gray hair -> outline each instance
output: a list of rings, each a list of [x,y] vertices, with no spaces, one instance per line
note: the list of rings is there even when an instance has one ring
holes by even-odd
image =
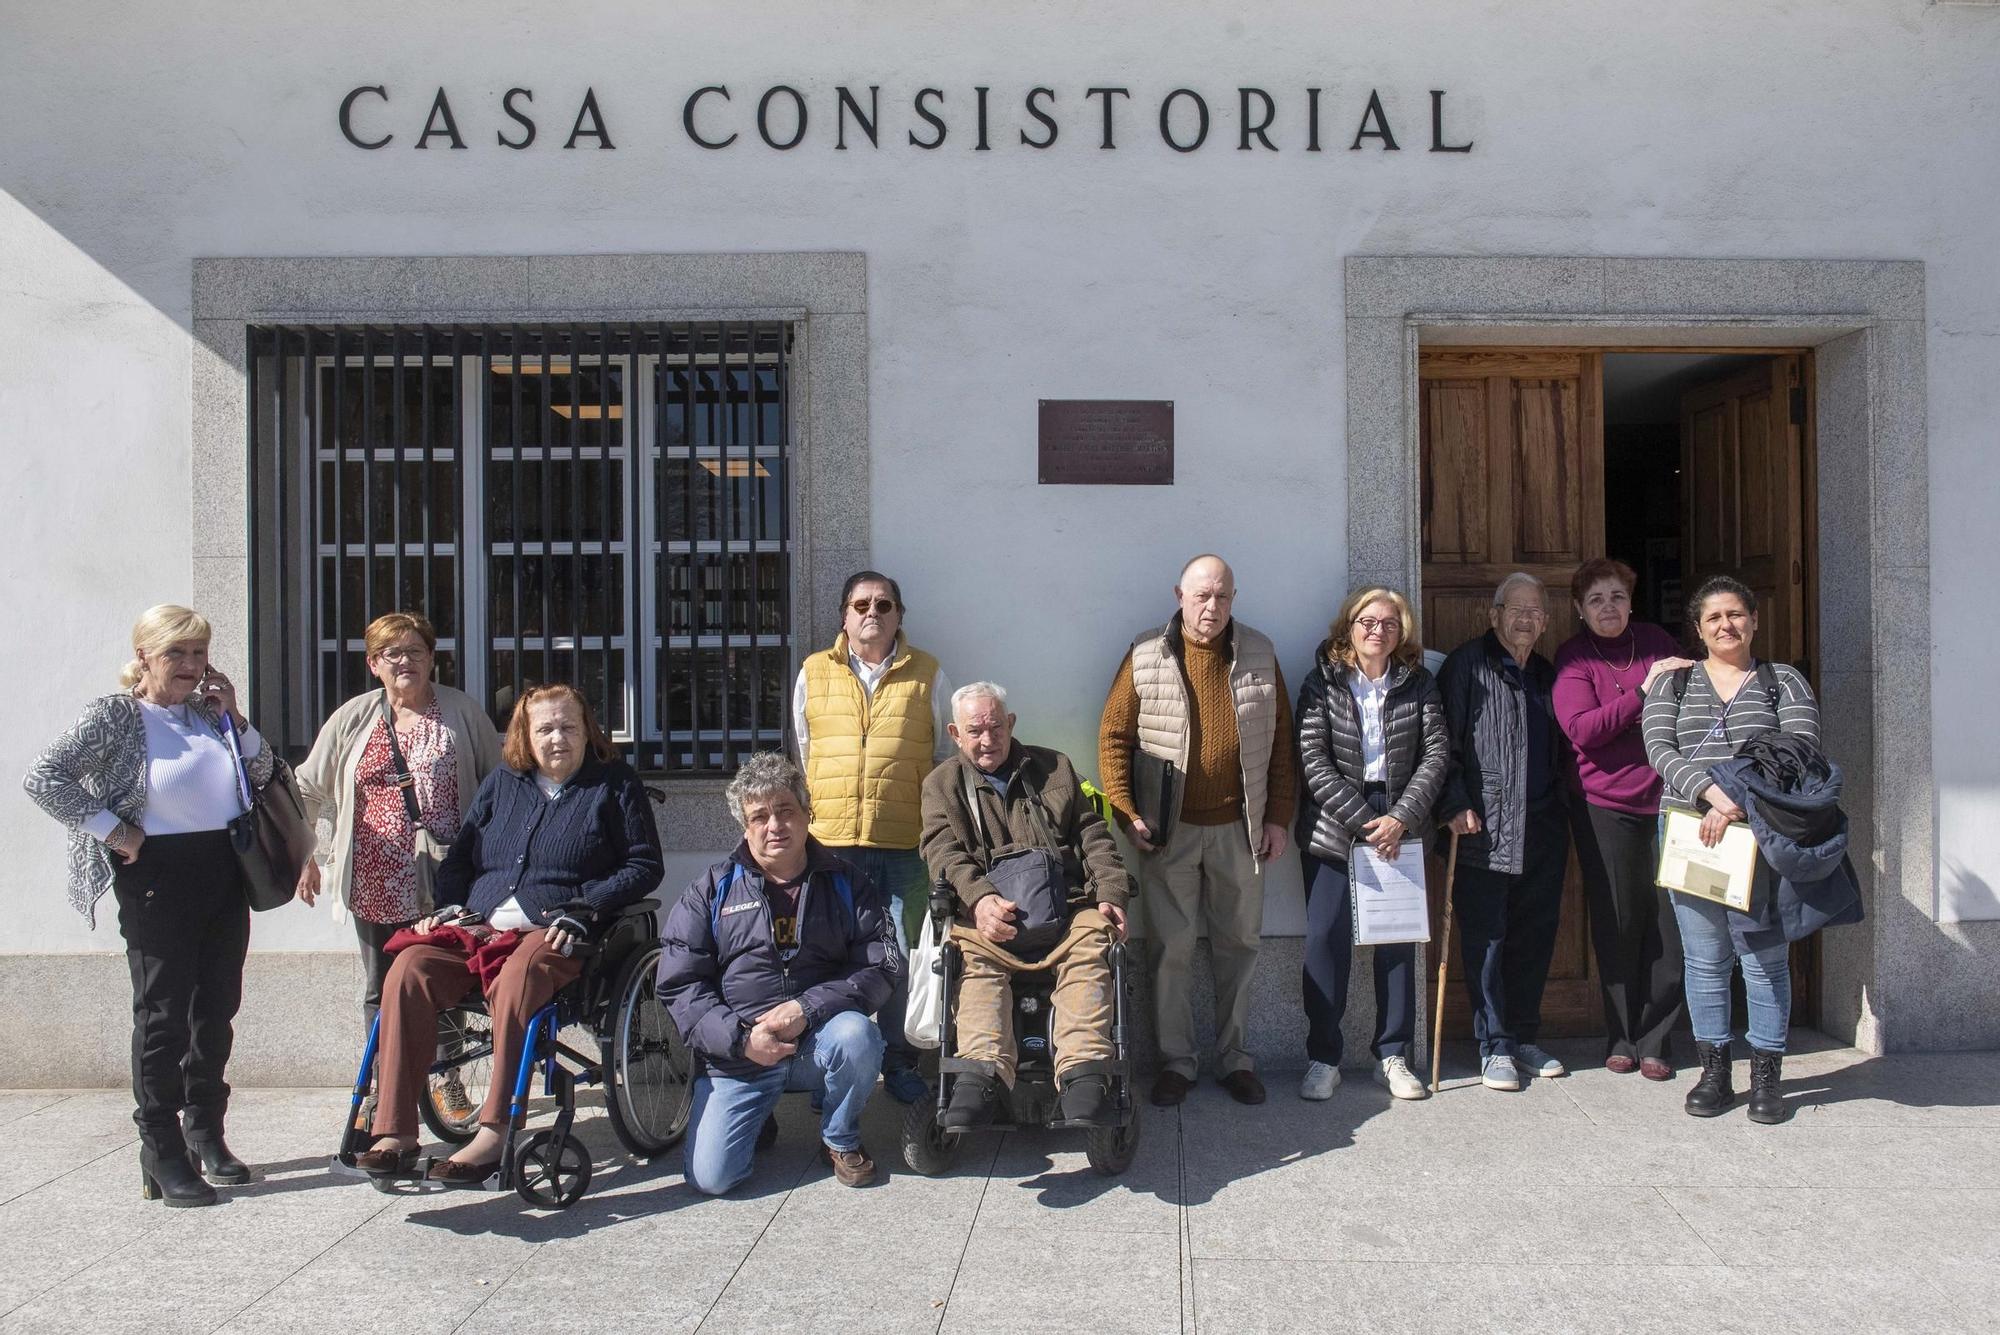
[[[1545,582],[1534,575],[1524,571],[1515,571],[1504,578],[1497,587],[1493,595],[1492,606],[1497,608],[1504,605],[1509,592],[1518,587],[1525,586],[1532,586],[1540,597],[1545,606],[1547,602],[1547,590]]]
[[[740,827],[747,828],[745,808],[748,803],[781,791],[790,792],[807,815],[811,810],[805,779],[799,767],[781,752],[758,752],[743,762],[724,792],[730,813]]]
[[[1001,685],[990,681],[976,681],[960,687],[953,691],[950,701],[954,719],[961,703],[968,703],[979,698],[990,698],[1004,709],[1007,699],[1007,692]]]

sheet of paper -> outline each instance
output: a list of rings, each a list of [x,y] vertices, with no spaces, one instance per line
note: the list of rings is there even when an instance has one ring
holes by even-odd
[[[1656,882],[1662,887],[1723,904],[1746,913],[1750,908],[1757,858],[1756,838],[1747,823],[1732,823],[1714,848],[1705,847],[1699,839],[1700,816],[1683,808],[1665,808],[1665,827]]]
[[[1353,924],[1356,945],[1430,941],[1430,931],[1423,844],[1410,838],[1401,843],[1395,861],[1385,861],[1368,846],[1357,841],[1349,858],[1354,900]]]

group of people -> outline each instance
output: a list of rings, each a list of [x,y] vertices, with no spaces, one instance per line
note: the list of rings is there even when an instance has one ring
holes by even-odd
[[[1126,936],[1134,886],[1111,829],[1125,834],[1143,908],[1159,1064],[1151,1102],[1181,1103],[1199,1071],[1191,991],[1197,935],[1209,936],[1215,989],[1214,1072],[1238,1102],[1265,1100],[1247,1035],[1266,868],[1296,843],[1307,893],[1305,1099],[1327,1099],[1339,1081],[1352,943],[1351,866],[1414,841],[1455,839],[1461,962],[1486,1086],[1506,1090],[1565,1068],[1536,1042],[1571,837],[1576,840],[1604,990],[1608,1069],[1671,1079],[1670,1035],[1689,1012],[1702,1071],[1687,1110],[1709,1116],[1731,1106],[1729,984],[1739,962],[1749,996],[1753,1119],[1776,1121],[1790,1001],[1785,942],[1768,892],[1746,913],[1654,888],[1661,796],[1704,811],[1701,839],[1715,843],[1744,807],[1709,771],[1773,731],[1817,743],[1814,697],[1796,670],[1755,660],[1756,598],[1737,580],[1711,579],[1689,603],[1704,660],[1681,659],[1671,634],[1631,620],[1634,573],[1616,561],[1587,562],[1569,590],[1585,627],[1549,661],[1536,650],[1550,615],[1541,581],[1516,573],[1494,591],[1490,628],[1428,671],[1410,601],[1390,588],[1359,589],[1344,601],[1292,707],[1272,641],[1235,618],[1233,571],[1205,554],[1180,571],[1173,617],[1132,640],[1104,702],[1095,790],[1065,754],[1019,741],[1004,687],[984,680],[954,690],[936,658],[909,643],[897,581],[867,570],[846,581],[840,635],[803,659],[792,699],[796,753],[749,756],[726,788],[742,840],[663,911],[658,993],[699,1064],[684,1152],[689,1184],[719,1194],[746,1178],[786,1090],[811,1090],[834,1175],[853,1186],[874,1178],[859,1119],[877,1081],[905,1104],[928,1090],[906,1028],[908,959],[935,882],[957,896],[956,1056],[977,1065],[957,1080],[942,1124],[960,1130],[987,1122],[1014,1073],[1012,977],[1052,969],[1053,1049],[1063,1117],[1086,1123],[1108,1114],[1112,943]],[[296,895],[352,919],[364,973],[363,1017],[380,1034],[362,1170],[406,1174],[417,1162],[417,1099],[445,1099],[478,1133],[427,1173],[442,1185],[476,1185],[495,1171],[509,1117],[508,1081],[496,1078],[479,1109],[453,1080],[428,1086],[441,1015],[480,991],[492,1018],[495,1072],[513,1070],[530,1017],[582,970],[574,946],[660,885],[664,860],[646,791],[573,686],[537,685],[515,703],[503,737],[476,700],[434,680],[435,632],[421,614],[394,611],[366,628],[366,664],[379,683],[330,715],[294,778],[318,837]],[[228,1061],[249,933],[245,886],[228,830],[274,773],[274,758],[208,654],[210,625],[191,609],[163,604],[140,617],[119,692],[95,700],[29,770],[29,794],[69,831],[70,901],[90,921],[103,894],[114,895],[133,983],[133,1083],[145,1195],[197,1206],[251,1174],[224,1141]],[[1398,1099],[1427,1095],[1408,1063],[1415,1028],[1415,946],[1374,947],[1376,1078]]]

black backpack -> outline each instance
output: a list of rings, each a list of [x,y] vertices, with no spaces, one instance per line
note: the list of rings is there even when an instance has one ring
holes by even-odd
[[[1026,962],[1035,962],[1046,956],[1063,938],[1069,920],[1068,887],[1062,856],[1052,849],[1056,842],[1053,827],[1039,794],[1029,794],[1045,839],[1051,847],[1022,847],[993,857],[986,870],[986,878],[1004,898],[1017,906],[1013,924],[1017,934],[1002,947]],[[977,790],[982,781],[974,777],[969,763],[962,774],[963,788],[974,825],[983,843],[987,838]]]
[[[1773,665],[1768,661],[1759,659],[1754,669],[1755,678],[1767,694],[1773,715],[1779,715],[1782,700],[1782,688]],[[1673,697],[1678,711],[1684,700],[1693,667],[1677,669],[1672,675]]]

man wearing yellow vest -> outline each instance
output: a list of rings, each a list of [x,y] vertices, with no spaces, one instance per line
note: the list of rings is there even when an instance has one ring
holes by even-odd
[[[937,760],[954,751],[948,733],[951,686],[934,657],[909,645],[901,633],[904,606],[897,581],[868,569],[850,576],[841,594],[843,630],[830,648],[807,655],[795,684],[792,725],[811,800],[810,836],[867,876],[889,902],[902,946],[907,950],[927,909],[929,875],[917,848],[922,834],[921,785]],[[895,990],[878,1015],[887,1046],[882,1069],[884,1088],[905,1105],[924,1095],[925,1085],[916,1068],[916,1053],[903,1034],[908,981],[900,976]]]
[[[1106,795],[1137,850],[1162,1067],[1150,1094],[1157,1107],[1182,1103],[1197,1074],[1190,976],[1195,942],[1204,922],[1210,939],[1216,995],[1216,1068],[1221,1084],[1241,1104],[1263,1103],[1266,1094],[1246,1045],[1250,985],[1261,941],[1263,864],[1282,854],[1294,813],[1295,769],[1289,699],[1271,640],[1233,618],[1234,574],[1219,556],[1204,554],[1187,563],[1174,590],[1180,609],[1167,624],[1138,635],[1119,668],[1103,710],[1100,728],[1100,771]],[[1133,795],[1133,751],[1173,763],[1179,776],[1163,838],[1141,819]]]

